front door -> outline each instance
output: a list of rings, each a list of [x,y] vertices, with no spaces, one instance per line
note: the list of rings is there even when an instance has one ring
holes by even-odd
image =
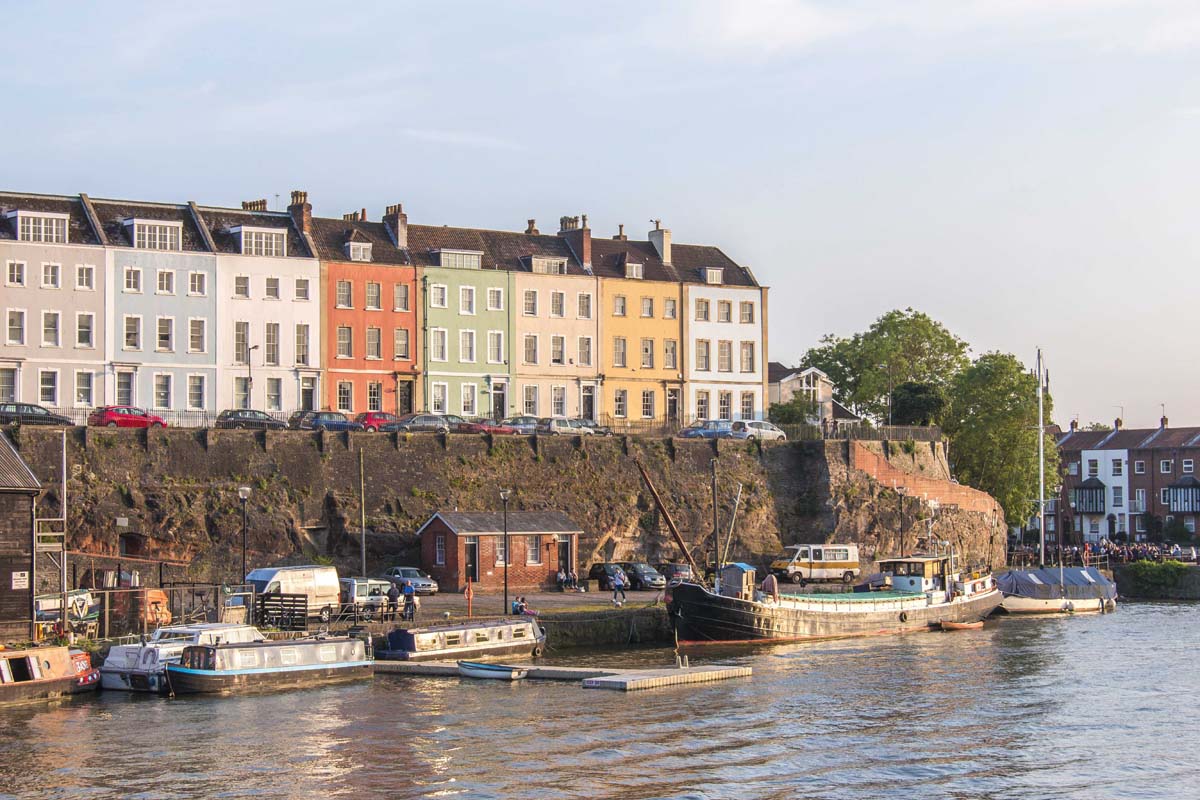
[[[581,387],[581,411],[580,415],[583,419],[590,420],[595,420],[595,385],[585,385]]]
[[[559,569],[568,574],[571,570],[570,545],[570,540],[567,539],[558,541],[558,561]]]
[[[465,540],[465,577],[469,579],[473,582],[478,582],[479,578],[478,547],[478,537],[467,537]]]
[[[508,416],[507,411],[507,388],[506,384],[500,383],[494,383],[491,390],[492,402],[492,417],[497,420],[503,420]]]
[[[666,391],[666,412],[668,421],[673,422],[678,421],[679,411],[679,389],[675,388],[668,388]]]
[[[315,404],[316,378],[312,377],[302,377],[301,381],[300,402],[302,410],[306,411],[315,410]]]
[[[413,409],[412,404],[412,389],[413,385],[411,381],[402,381],[397,381],[396,392],[396,405],[395,414],[402,415],[412,413]]]

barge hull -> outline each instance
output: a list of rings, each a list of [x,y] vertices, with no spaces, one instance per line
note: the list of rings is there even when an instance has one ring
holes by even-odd
[[[256,693],[305,688],[358,681],[372,678],[374,665],[369,661],[358,664],[317,667],[299,670],[241,671],[208,671],[169,666],[167,672],[168,689],[177,694],[217,694],[224,695]]]
[[[17,683],[5,684],[0,694],[0,707],[5,707],[40,702],[48,702],[67,699],[71,696],[95,691],[99,686],[99,681],[81,685],[78,676],[72,676],[46,680],[39,680]]]

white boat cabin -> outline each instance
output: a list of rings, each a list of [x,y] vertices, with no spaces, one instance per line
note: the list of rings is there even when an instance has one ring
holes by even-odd
[[[951,599],[955,596],[971,596],[996,589],[994,579],[989,572],[957,572],[952,565],[950,556],[914,556],[880,561],[880,571],[889,578],[893,591],[926,594],[932,603],[938,601],[932,595],[946,593],[946,599]]]

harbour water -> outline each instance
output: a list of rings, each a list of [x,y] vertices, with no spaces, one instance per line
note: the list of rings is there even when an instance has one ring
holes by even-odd
[[[580,689],[577,685],[546,682],[509,685],[453,678],[379,677],[365,684],[262,696],[165,700],[108,693],[55,707],[0,711],[0,797],[79,798],[239,797],[537,798],[831,798],[850,797],[1195,798],[1200,779],[1197,653],[1200,649],[1200,605],[1126,602],[1116,614],[1069,619],[999,620],[980,631],[934,633],[744,650],[698,650],[693,662],[750,663],[753,679],[629,694]],[[631,651],[550,653],[549,662],[663,666],[673,660],[669,648]]]

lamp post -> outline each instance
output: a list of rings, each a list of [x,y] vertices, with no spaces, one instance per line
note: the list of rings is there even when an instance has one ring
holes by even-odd
[[[252,345],[247,348],[246,356],[247,374],[247,381],[246,404],[245,408],[248,409],[253,406],[252,399],[252,384],[253,386],[251,359],[252,361],[252,353],[259,348],[259,345]]]
[[[500,496],[503,506],[503,523],[504,569],[503,575],[504,589],[504,614],[508,615],[511,611],[508,598],[508,566],[510,559],[507,520],[507,508],[511,493],[511,489],[501,489]]]
[[[242,569],[240,583],[245,581],[247,573],[247,502],[252,493],[252,489],[247,486],[242,486],[237,489],[242,507]]]

